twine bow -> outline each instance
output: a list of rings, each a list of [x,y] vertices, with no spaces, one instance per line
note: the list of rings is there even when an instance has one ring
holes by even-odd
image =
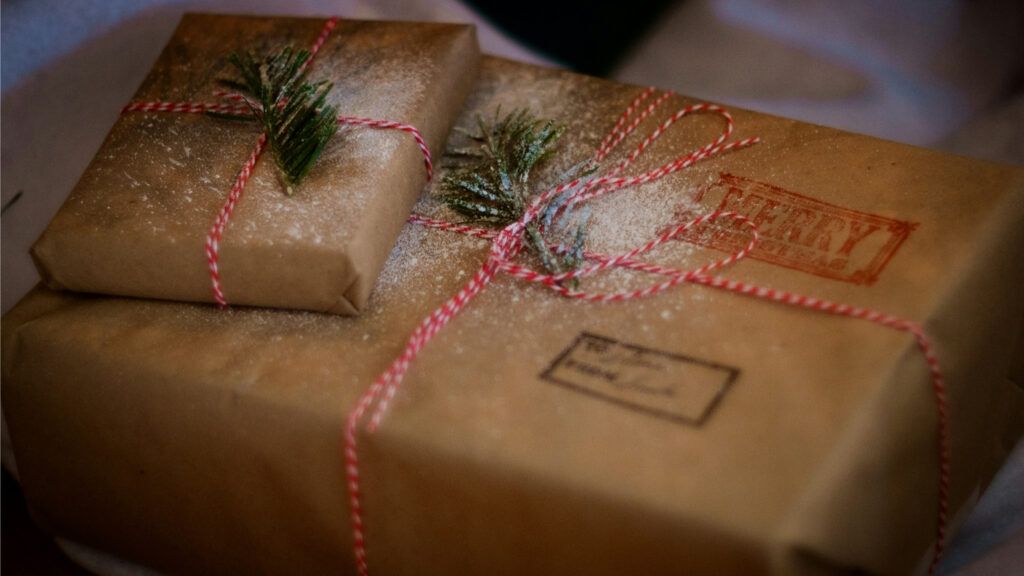
[[[226,228],[258,161],[266,146],[268,134],[264,131],[258,138],[252,152],[238,174],[226,199],[206,237],[205,251],[213,295],[216,302],[222,308],[228,305],[223,289],[219,269],[220,247]],[[214,103],[192,102],[147,101],[131,102],[122,109],[122,114],[133,112],[214,113],[242,116],[252,116],[253,104],[238,94],[218,91],[213,94],[223,101]],[[428,182],[432,180],[433,170],[431,154],[425,141],[418,129],[411,125],[393,121],[341,115],[337,117],[338,125],[362,126],[375,129],[400,131],[411,134],[422,154]],[[338,17],[329,18],[309,51],[309,55],[300,70],[306,70],[338,24]]]
[[[697,104],[684,107],[665,120],[620,163],[603,176],[574,180],[539,194],[518,221],[496,231],[413,215],[409,222],[492,241],[487,261],[459,291],[418,325],[402,352],[359,398],[347,417],[344,433],[344,451],[355,559],[359,575],[369,575],[362,503],[358,447],[358,436],[363,419],[369,415],[366,433],[372,433],[380,426],[413,361],[432,338],[500,273],[545,286],[565,297],[592,302],[619,302],[649,297],[684,283],[693,283],[752,297],[835,315],[864,320],[912,335],[927,365],[937,408],[938,484],[936,540],[928,574],[933,574],[944,551],[947,531],[950,476],[950,440],[948,410],[944,380],[933,345],[922,327],[914,322],[877,311],[723,278],[708,273],[733,264],[748,255],[758,242],[758,226],[739,213],[717,210],[671,228],[642,246],[618,255],[585,252],[589,264],[568,273],[546,274],[514,262],[523,249],[523,234],[527,225],[537,219],[548,201],[571,190],[563,208],[655,181],[707,159],[756,144],[760,139],[753,137],[727,143],[735,125],[728,110],[713,104]],[[679,270],[636,259],[692,228],[724,219],[750,230],[751,241],[743,248],[719,260],[694,269]],[[623,176],[624,171],[668,128],[686,116],[699,113],[713,113],[725,120],[724,130],[713,142],[638,176]],[[666,278],[643,289],[609,293],[590,293],[569,288],[567,280],[590,276],[612,268],[622,268]],[[664,93],[638,112],[656,90],[649,88],[633,99],[594,155],[594,162],[602,161],[672,94]]]

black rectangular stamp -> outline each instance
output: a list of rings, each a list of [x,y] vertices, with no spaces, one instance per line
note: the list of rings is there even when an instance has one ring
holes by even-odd
[[[705,422],[740,373],[738,369],[707,361],[626,343],[605,337],[584,332],[539,376],[545,380],[625,408],[684,424],[699,426]]]

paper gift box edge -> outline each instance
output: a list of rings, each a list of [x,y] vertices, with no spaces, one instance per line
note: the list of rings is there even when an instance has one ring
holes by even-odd
[[[914,370],[913,366],[915,362],[919,363],[920,359],[915,350],[908,346],[901,365],[905,366],[904,370]],[[918,394],[923,400],[923,407],[921,413],[921,418],[933,416],[933,411],[929,412],[932,406],[930,397],[926,394],[922,395]],[[900,388],[902,390],[908,390],[912,388],[916,389],[927,382],[918,378],[918,382],[913,382]],[[923,437],[919,441],[921,449],[927,452],[929,447],[928,443],[931,437]],[[929,469],[927,466],[920,467],[924,474],[928,474],[934,477],[934,468]],[[950,293],[960,294],[967,289],[958,288]],[[994,228],[997,230],[1004,230],[1004,222]],[[877,397],[871,400],[882,403]],[[975,277],[971,273],[964,276],[967,277]],[[924,496],[919,501],[925,502]],[[908,393],[908,397],[915,394]],[[851,437],[856,435],[851,432]],[[1000,210],[994,211],[998,214]],[[858,434],[864,431],[857,431]],[[884,408],[883,405],[878,408]],[[1019,246],[1019,242],[1015,243]]]
[[[920,417],[929,421],[934,417],[931,399],[928,395],[917,388],[927,383],[918,376],[916,382],[897,387],[920,406]],[[988,244],[987,250],[991,251],[993,242],[999,242],[996,238],[1008,229],[1013,230],[1012,224],[1020,210],[1004,209],[992,211],[997,215],[997,221],[990,227],[993,231],[989,236],[989,241],[978,243],[983,245]],[[911,344],[907,344],[902,364],[908,370],[920,372],[920,359]],[[919,439],[919,445],[914,447],[913,453],[922,452],[927,454],[929,446],[933,439],[929,433]],[[964,279],[983,284],[991,280],[983,274],[965,273],[959,276]],[[930,498],[921,497],[915,501],[923,502],[924,518],[932,519],[930,513],[933,503]],[[926,478],[934,478],[934,468],[930,465],[920,465],[920,469]],[[878,403],[880,409],[885,409],[891,398],[881,398],[877,397],[871,400]],[[971,286],[959,287],[952,291],[955,295],[964,292],[971,293]],[[61,296],[51,294],[47,298],[60,303]],[[4,316],[5,324],[10,325],[15,318],[10,316]],[[798,545],[791,549],[785,549],[783,553],[789,554],[794,550],[802,550]],[[999,270],[999,266],[988,265],[986,269],[990,271]],[[10,329],[5,325],[4,333],[5,337],[10,336]],[[894,419],[900,415],[901,411],[896,411],[890,419]],[[1009,265],[1018,264],[1012,257],[1008,261]],[[1012,246],[1016,243],[1011,239],[1008,243]],[[979,263],[975,266],[984,267],[985,265]],[[870,460],[874,455],[867,454]],[[979,262],[987,259],[979,258]],[[802,551],[806,555],[806,547]],[[931,480],[925,480],[926,485]],[[999,363],[992,363],[993,367]],[[855,439],[854,444],[858,443]]]
[[[104,257],[106,272],[61,264],[74,249],[90,252],[96,246],[106,254],[111,248],[79,240],[99,231],[85,232],[80,230],[71,238],[60,232],[62,218],[78,189],[97,164],[99,153],[106,147],[121,124],[120,118],[113,124],[86,168],[53,217],[30,248],[33,264],[46,285],[53,289],[106,293],[113,296],[144,297],[202,302],[212,302],[212,293],[208,281],[173,290],[163,283],[140,288],[122,288],[116,270],[130,271],[137,263],[119,262],[119,258]],[[261,296],[254,300],[243,295],[234,299],[234,304],[308,310],[353,316],[363,309],[386,257],[419,194],[408,193],[396,202],[392,194],[387,202],[377,198],[367,215],[377,216],[374,226],[364,223],[365,229],[385,230],[390,241],[379,247],[367,239],[356,236],[349,245],[338,247],[345,250],[342,261],[333,261],[331,273],[339,275],[346,280],[333,296],[314,306],[279,294],[282,303],[268,303]],[[475,27],[470,23],[422,23],[447,33],[450,38],[438,66],[445,74],[445,82],[433,82],[410,117],[400,119],[420,129],[436,161],[443,149],[453,123],[479,72],[480,56]],[[187,12],[182,17],[170,38],[135,91],[135,99],[151,82],[154,69],[159,62],[173,60],[170,56],[185,27],[222,18],[262,21],[275,20],[320,21],[326,18],[297,18]],[[406,174],[391,170],[380,178],[419,191],[423,162],[421,153],[409,135],[395,132],[392,137],[402,139],[395,162],[417,167],[419,172]],[[195,252],[196,265],[204,270],[202,248],[197,245]],[[388,220],[373,211],[380,208],[395,218]],[[220,269],[232,267],[231,259],[224,257]],[[275,247],[277,259],[290,259],[286,254]],[[367,253],[350,254],[351,246],[357,246]],[[235,250],[231,245],[222,245],[223,253]],[[373,23],[377,21],[346,19],[354,22]],[[208,221],[212,224],[216,213],[211,213]],[[154,255],[146,254],[143,261]]]
[[[927,424],[919,430],[935,430],[936,402],[921,354],[912,338],[908,338],[902,359],[881,394],[869,399],[872,408],[861,411],[861,419],[850,427],[843,441],[845,449],[835,451],[819,475],[820,490],[809,491],[801,509],[791,516],[783,530],[785,540],[791,542],[795,557],[823,559],[820,551],[827,550],[838,565],[867,567],[882,574],[886,569],[881,565],[872,566],[873,559],[901,555],[905,572],[919,572],[926,567],[935,538],[920,530],[914,546],[898,546],[920,523],[935,526],[938,476],[937,439],[935,431],[913,439],[909,446],[884,442],[887,431],[872,427],[883,420],[898,428],[909,414]],[[993,212],[978,246],[981,255],[969,260],[969,269],[958,272],[959,280],[944,297],[948,304],[938,306],[939,313],[920,321],[937,343],[939,358],[969,359],[968,365],[947,363],[943,367],[946,378],[952,440],[950,519],[946,544],[1024,433],[1024,391],[1010,379],[1024,303],[1015,293],[1024,282],[1024,230],[1018,224],[1024,220],[1024,174],[1018,175],[1015,188]],[[911,485],[902,487],[904,494],[891,494],[883,481],[893,469],[905,472],[908,467],[916,468]],[[985,386],[991,396],[980,399],[971,385],[975,381],[993,382],[1002,392]],[[859,492],[831,488],[855,479],[865,488]],[[995,445],[982,441],[996,429],[1007,432]],[[871,509],[885,520],[873,522],[861,512]],[[979,298],[977,293],[996,290],[1002,295]],[[858,536],[873,536],[874,544],[864,540],[850,547]],[[835,493],[849,496],[842,504],[835,501]],[[997,308],[984,303],[994,301],[1002,302],[1006,308]],[[867,418],[871,410],[884,416]],[[849,525],[855,518],[867,524]],[[924,549],[924,561],[917,552]]]

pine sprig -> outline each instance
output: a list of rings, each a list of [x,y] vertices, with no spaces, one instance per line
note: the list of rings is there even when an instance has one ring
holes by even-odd
[[[467,133],[472,143],[471,147],[454,150],[455,154],[464,158],[465,162],[444,177],[440,199],[468,222],[500,228],[519,220],[531,202],[534,193],[530,187],[530,177],[536,167],[555,154],[557,142],[565,129],[553,122],[538,119],[526,110],[519,109],[503,117],[496,111],[494,121],[489,123],[478,117],[478,133]],[[566,204],[572,191],[567,191],[548,202],[538,219],[526,226],[526,245],[549,274],[558,274],[577,269],[584,261],[583,252],[589,213],[586,209],[579,211]],[[575,166],[561,176],[563,181],[594,171],[588,162]]]
[[[325,102],[333,84],[325,81],[311,83],[306,81],[308,73],[304,67],[310,52],[289,47],[265,58],[259,58],[248,52],[231,54],[230,59],[242,81],[228,82],[230,86],[242,93],[256,118],[261,122],[268,135],[268,141],[288,195],[293,194],[293,187],[299,184],[310,171],[329,141],[337,131],[337,109]]]

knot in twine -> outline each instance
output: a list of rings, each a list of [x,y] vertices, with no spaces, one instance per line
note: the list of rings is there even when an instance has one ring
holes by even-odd
[[[418,325],[401,353],[359,398],[347,417],[344,433],[344,453],[354,554],[359,575],[369,575],[364,523],[357,437],[365,415],[371,416],[365,432],[373,433],[380,425],[412,362],[433,337],[500,273],[545,286],[565,297],[598,303],[618,302],[650,297],[682,283],[694,283],[768,301],[871,322],[912,335],[927,365],[937,408],[938,482],[936,537],[929,574],[933,574],[944,550],[947,530],[950,475],[950,435],[945,383],[930,339],[917,323],[873,310],[710,275],[712,271],[736,263],[752,251],[759,240],[758,227],[741,213],[717,210],[671,228],[645,244],[616,256],[584,251],[587,264],[575,270],[558,274],[547,274],[514,262],[523,250],[525,228],[539,217],[549,201],[568,191],[572,192],[560,210],[609,194],[652,182],[710,158],[759,143],[757,136],[726,143],[735,128],[733,118],[725,108],[711,104],[696,104],[684,107],[665,120],[620,163],[603,176],[574,180],[543,192],[532,201],[520,219],[498,231],[458,224],[414,214],[408,219],[412,223],[492,241],[487,259],[465,286]],[[726,218],[750,231],[751,239],[745,247],[719,260],[688,270],[675,269],[635,259],[694,227]],[[680,119],[695,113],[714,113],[726,121],[723,131],[713,142],[638,176],[623,176],[624,172],[662,133]],[[591,293],[568,288],[565,281],[589,276],[616,267],[668,278],[639,290],[608,293]],[[673,94],[664,92],[637,114],[644,102],[654,94],[655,88],[647,88],[630,103],[593,157],[594,162],[599,163]]]

